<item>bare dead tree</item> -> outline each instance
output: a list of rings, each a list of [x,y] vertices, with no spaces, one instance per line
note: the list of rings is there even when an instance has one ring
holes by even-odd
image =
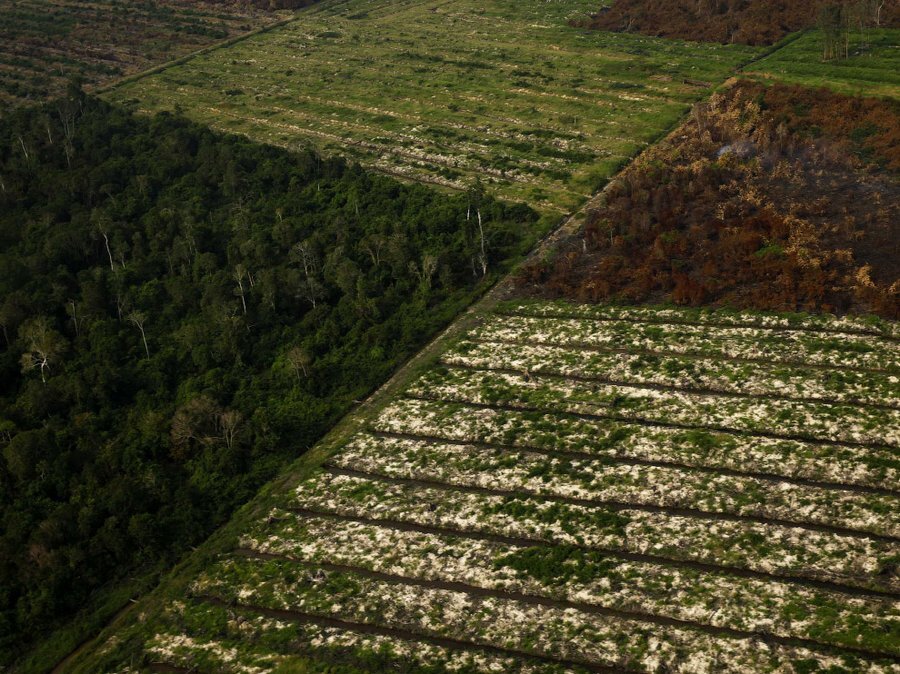
[[[466,220],[470,223],[473,208],[475,210],[478,226],[477,234],[478,236],[478,252],[472,257],[473,275],[477,275],[475,269],[476,261],[481,270],[481,275],[485,276],[488,268],[488,264],[482,214],[480,209],[484,195],[484,189],[480,181],[476,180],[467,191],[468,201]]]
[[[217,420],[222,439],[228,449],[232,448],[239,431],[243,418],[240,412],[236,410],[224,410],[218,416]]]
[[[874,17],[873,15],[874,23],[876,28],[881,28],[881,18],[883,10],[886,4],[886,0],[876,0],[874,3]]]
[[[481,267],[482,276],[486,275],[488,268],[484,230],[483,225],[480,207],[477,211],[477,217],[479,232],[480,251],[479,256],[479,260]]]
[[[128,300],[119,292],[117,292],[116,297],[117,317],[121,322],[123,311],[128,307]]]
[[[109,239],[109,233],[110,222],[106,214],[96,209],[91,215],[91,220],[94,227],[98,233],[102,236],[107,254],[111,271],[115,272],[115,265]]]
[[[30,320],[22,326],[21,333],[27,344],[26,350],[21,357],[22,372],[26,372],[37,367],[40,371],[42,382],[46,385],[47,379],[47,374],[50,370],[51,363],[56,360],[65,348],[65,343],[62,337],[50,325],[49,320],[43,316]]]
[[[305,282],[302,291],[305,298],[315,309],[318,301],[324,294],[324,289],[317,277],[320,265],[318,258],[310,242],[304,241],[294,246],[294,253],[299,258],[304,272]]]
[[[143,345],[145,349],[146,358],[150,359],[150,354],[144,327],[146,320],[146,316],[143,312],[137,311],[133,311],[128,314],[127,319],[128,321],[138,328],[141,334]]]
[[[295,245],[293,250],[300,261],[303,268],[304,274],[308,277],[318,272],[318,259],[309,241],[304,241]]]
[[[208,446],[217,441],[221,436],[220,422],[223,410],[216,402],[207,396],[202,395],[190,400],[177,409],[172,419],[170,431],[170,437],[172,444],[172,455],[176,458],[186,458],[193,446]]]
[[[289,364],[292,368],[299,382],[301,379],[301,371],[304,378],[308,375],[308,367],[311,363],[311,358],[308,352],[300,346],[294,346],[286,354],[286,358]]]
[[[19,142],[20,147],[27,162],[30,162],[30,154],[25,143],[23,138],[21,134],[17,134],[17,139]]]
[[[236,292],[239,296],[241,300],[244,315],[247,315],[247,308],[245,296],[245,291],[243,283],[244,278],[247,276],[247,269],[239,263],[235,268],[233,276],[238,285],[237,286]]]
[[[66,306],[66,310],[72,321],[75,330],[76,338],[79,334],[79,319],[77,313],[77,306],[75,300],[69,300],[69,302]]]
[[[41,115],[42,120],[47,134],[49,144],[52,146],[54,143],[54,139],[52,133],[52,128],[50,123],[50,119],[45,115]]]
[[[66,157],[68,167],[71,168],[71,160],[74,153],[74,139],[76,131],[76,122],[81,108],[80,103],[71,96],[68,96],[60,100],[57,106],[57,111],[63,130],[63,146]]]
[[[423,257],[420,264],[413,261],[409,261],[409,269],[418,278],[420,287],[423,291],[428,292],[431,288],[432,280],[438,265],[438,258],[431,254],[426,253]]]
[[[843,4],[836,2],[831,2],[820,7],[817,24],[823,35],[823,60],[827,61],[846,57],[849,52],[849,39],[848,12]]]
[[[365,237],[361,243],[363,250],[368,254],[372,261],[373,266],[378,267],[381,263],[382,252],[387,244],[387,238],[383,235],[376,233],[369,236]]]

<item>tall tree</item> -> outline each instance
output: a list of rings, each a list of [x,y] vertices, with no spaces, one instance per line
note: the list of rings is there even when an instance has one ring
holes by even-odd
[[[51,327],[50,319],[45,316],[39,316],[23,324],[20,329],[20,337],[25,342],[26,346],[21,358],[23,373],[35,369],[39,369],[42,381],[45,385],[52,366],[65,350],[66,346],[65,338]]]

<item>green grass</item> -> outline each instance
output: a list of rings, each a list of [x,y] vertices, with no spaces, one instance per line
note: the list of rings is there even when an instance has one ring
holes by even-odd
[[[822,62],[823,43],[821,34],[817,31],[811,31],[755,64],[748,70],[748,74],[759,80],[775,80],[812,87],[826,87],[848,95],[887,97],[900,100],[900,30],[883,30],[869,31],[867,39],[868,46],[864,46],[858,32],[851,35],[851,54],[849,58]]]
[[[384,0],[324,1],[284,26],[112,89],[106,96],[148,111],[181,109],[188,116],[223,130],[246,134],[254,139],[288,147],[310,142],[326,151],[343,153],[394,175],[461,189],[477,177],[505,198],[524,201],[548,213],[574,210],[637,152],[673,126],[693,102],[705,96],[734,70],[762,52],[742,46],[701,45],[630,35],[584,31],[570,27],[567,22],[597,8],[597,0],[542,2],[407,0],[401,3]]]

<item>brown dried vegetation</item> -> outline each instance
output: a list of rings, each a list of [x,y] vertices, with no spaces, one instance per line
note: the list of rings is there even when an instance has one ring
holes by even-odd
[[[696,108],[688,121],[667,141],[649,151],[609,186],[597,208],[588,212],[582,233],[561,244],[554,256],[526,266],[518,277],[519,287],[530,294],[587,301],[670,302],[687,305],[713,305],[766,310],[874,313],[893,319],[900,315],[900,103],[853,98],[822,90],[741,82]]]
[[[620,32],[637,32],[650,35],[689,40],[764,45],[772,44],[788,34],[814,24],[825,0],[665,0],[617,0],[609,7],[603,8],[583,25],[596,29]],[[871,12],[881,27],[900,27],[900,3],[895,0],[870,0]],[[830,0],[831,5],[840,0]]]

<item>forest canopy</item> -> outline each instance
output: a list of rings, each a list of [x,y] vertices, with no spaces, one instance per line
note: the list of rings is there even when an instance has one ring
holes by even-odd
[[[138,117],[74,90],[57,102],[11,114],[0,122],[0,661],[7,662],[22,648],[82,607],[101,584],[172,559],[205,536],[279,470],[316,442],[335,421],[468,303],[535,240],[537,215],[525,206],[508,206],[489,198],[477,184],[468,193],[449,195],[418,185],[409,185],[306,150],[294,153],[219,134],[175,116]]]

